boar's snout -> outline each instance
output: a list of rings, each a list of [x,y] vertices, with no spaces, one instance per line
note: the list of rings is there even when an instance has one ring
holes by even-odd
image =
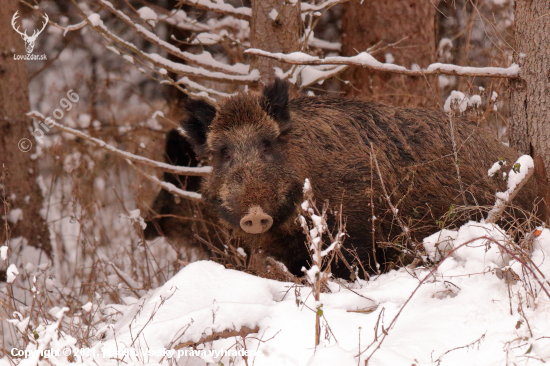
[[[259,234],[263,233],[267,231],[272,227],[273,221],[272,217],[267,214],[263,211],[261,207],[257,206],[252,206],[249,210],[248,214],[243,217],[240,222],[241,228],[246,232],[250,234]]]

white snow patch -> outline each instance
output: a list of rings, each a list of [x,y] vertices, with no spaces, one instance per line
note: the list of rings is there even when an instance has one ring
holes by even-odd
[[[146,21],[150,24],[154,26],[157,22],[158,18],[157,14],[150,8],[146,6],[139,9],[138,8],[138,12],[140,16],[140,18]]]
[[[338,344],[327,347],[323,347],[322,345],[317,346],[315,354],[310,358],[306,366],[332,366],[336,365],[341,366],[356,366],[357,362],[353,353],[342,348]]]
[[[242,257],[246,257],[247,255],[246,253],[242,247],[238,247],[237,250],[237,251]]]
[[[470,97],[469,101],[469,105],[475,108],[476,108],[480,107],[482,102],[481,97],[480,95],[474,95]]]
[[[497,198],[506,202],[508,201],[511,193],[516,189],[517,185],[521,183],[525,178],[527,174],[528,170],[534,168],[534,162],[532,158],[528,155],[522,155],[516,162],[508,174],[508,187],[507,191],[503,192],[497,192],[496,195]]]
[[[20,220],[23,218],[23,210],[20,208],[15,208],[17,209],[12,209],[7,216],[7,218],[8,222],[15,224]]]
[[[0,258],[5,261],[7,258],[8,246],[4,246],[0,247]]]
[[[451,84],[450,78],[444,75],[439,75],[438,78],[438,85],[440,89],[444,89],[445,88]]]
[[[453,90],[449,96],[446,100],[444,106],[444,111],[449,112],[451,111],[453,107],[458,109],[460,112],[464,112],[467,109],[468,105],[468,100],[469,100],[465,95],[465,94],[459,91]]]
[[[82,309],[86,312],[90,312],[92,310],[93,304],[90,302],[86,303],[86,304],[82,306]]]
[[[8,268],[6,272],[7,276],[7,283],[13,283],[16,278],[19,274],[19,273],[15,264],[11,264]]]
[[[120,51],[114,47],[112,46],[106,46],[107,49],[118,55],[120,55]]]
[[[133,223],[135,222],[139,223],[139,224],[144,231],[147,226],[147,225],[144,220],[140,215],[140,209],[137,209],[130,211],[128,216],[121,214],[120,217],[122,219],[126,219],[131,220],[129,221]]]
[[[268,15],[274,22],[277,19],[278,15],[278,13],[276,9],[272,9]]]
[[[162,117],[162,118],[164,117],[164,113],[162,111],[158,110],[154,112],[151,118],[153,119],[157,119],[157,117]]]
[[[98,26],[102,26],[103,24],[102,19],[101,21],[100,15],[96,13],[93,13],[88,16],[88,19],[92,25],[96,27]]]
[[[438,48],[441,49],[446,47],[451,48],[453,47],[453,43],[451,39],[447,38],[442,38],[439,43]]]
[[[134,58],[132,56],[128,55],[123,55],[122,57],[129,62],[133,64],[134,62]]]
[[[500,160],[496,162],[495,162],[492,167],[488,170],[488,176],[491,177],[495,175],[505,164],[506,166],[506,161]]]

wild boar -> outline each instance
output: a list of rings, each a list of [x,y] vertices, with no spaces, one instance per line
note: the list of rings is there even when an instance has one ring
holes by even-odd
[[[347,236],[344,243],[344,249],[353,249],[365,266],[374,265],[372,219],[375,227],[375,242],[388,242],[402,233],[385,199],[381,186],[381,177],[393,203],[406,223],[413,239],[420,240],[437,229],[436,220],[446,213],[453,204],[493,205],[496,191],[506,188],[503,180],[488,178],[487,169],[500,158],[513,162],[519,155],[496,139],[491,133],[466,118],[453,117],[454,133],[463,190],[462,194],[456,169],[448,113],[434,110],[398,108],[358,99],[349,99],[336,96],[300,96],[289,98],[288,84],[278,79],[259,93],[241,93],[223,100],[216,107],[203,100],[189,100],[184,104],[188,115],[181,123],[196,153],[211,162],[214,171],[203,181],[201,191],[207,204],[214,208],[220,221],[250,248],[261,250],[284,263],[293,274],[300,275],[303,266],[307,267],[309,256],[302,230],[296,222],[300,214],[305,178],[310,180],[317,202],[328,202],[333,209],[342,208],[346,221]],[[337,277],[350,278],[349,268],[340,261],[332,265],[332,273]],[[534,202],[533,190],[526,189],[521,200],[527,208]],[[384,264],[384,251],[377,250],[378,262]],[[371,164],[374,158],[378,163],[381,175]],[[352,255],[344,250],[349,263],[353,261]]]

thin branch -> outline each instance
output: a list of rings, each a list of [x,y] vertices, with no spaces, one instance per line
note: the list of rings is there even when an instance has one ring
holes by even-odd
[[[48,24],[52,25],[57,28],[63,30],[63,36],[65,36],[68,32],[77,30],[82,28],[87,25],[86,21],[83,21],[79,23],[72,25],[68,25],[64,27],[48,19]],[[23,0],[19,0],[20,3],[23,4],[27,6],[33,10],[38,12],[43,18],[45,17],[45,13],[41,11],[39,7],[29,3]]]
[[[135,23],[125,14],[121,11],[116,9],[108,0],[100,0],[99,2],[102,7],[110,11],[140,35],[148,41],[156,45],[163,50],[187,62],[188,63],[214,70],[215,71],[226,72],[237,75],[249,75],[249,65],[241,64],[229,65],[225,63],[215,60],[210,53],[205,51],[201,54],[193,54],[188,52],[184,52],[175,46],[167,42],[160,39],[157,35],[140,25]]]
[[[410,70],[402,66],[386,63],[381,63],[368,53],[364,52],[352,57],[343,57],[339,56],[320,58],[316,56],[312,56],[302,52],[296,52],[288,54],[278,53],[272,53],[257,49],[252,48],[244,51],[244,53],[275,59],[281,62],[296,65],[349,65],[362,67],[374,70],[412,76],[436,75],[441,74],[450,75],[480,77],[485,77],[508,78],[513,79],[519,77],[520,68],[516,63],[507,68],[493,67],[465,67],[449,64],[436,63],[429,65],[426,70]]]
[[[398,211],[392,203],[385,186],[381,172],[379,166],[374,150],[372,143],[371,144],[371,157],[373,158],[379,179],[380,179],[381,185],[384,195],[384,197],[390,208],[393,214],[404,234],[406,239],[407,243],[411,249],[414,248],[413,242],[410,235],[410,230],[402,220],[398,214]]]
[[[127,159],[127,161],[136,171],[147,179],[153,182],[163,188],[170,193],[176,195],[185,199],[191,200],[197,202],[202,202],[202,198],[201,194],[195,192],[187,191],[181,189],[177,187],[173,184],[159,180],[157,177],[150,175],[146,173],[134,165],[131,161]]]
[[[214,72],[201,68],[193,67],[172,61],[165,58],[158,54],[144,52],[132,43],[124,40],[110,32],[99,17],[99,14],[95,13],[88,17],[78,5],[75,0],[71,0],[77,8],[80,14],[92,28],[100,34],[106,37],[111,41],[122,46],[136,54],[142,58],[160,68],[163,68],[178,75],[196,77],[201,79],[225,83],[252,85],[259,81],[260,75],[257,70],[252,70],[249,75],[230,75],[220,72]],[[92,15],[94,17],[92,22]]]
[[[48,118],[36,111],[27,112],[27,116],[38,119],[49,127],[56,127],[62,131],[81,138],[101,148],[114,153],[119,156],[130,161],[147,165],[161,169],[163,171],[179,175],[198,176],[207,176],[211,171],[211,167],[207,166],[203,167],[187,167],[175,166],[153,160],[137,155],[132,154],[118,149],[102,140],[92,137],[77,130],[67,127],[56,122],[52,118]]]

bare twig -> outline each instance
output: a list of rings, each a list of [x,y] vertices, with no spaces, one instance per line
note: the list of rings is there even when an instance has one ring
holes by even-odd
[[[199,193],[188,191],[183,190],[170,183],[162,181],[156,177],[148,174],[143,171],[135,166],[130,160],[126,160],[139,174],[143,176],[150,181],[158,185],[174,195],[197,202],[202,202],[201,194]]]
[[[449,116],[450,129],[453,151],[455,164],[458,181],[459,183],[460,193],[462,197],[464,206],[467,206],[467,202],[463,186],[463,182],[461,177],[458,157],[458,153],[456,144],[454,127],[453,122],[453,113],[451,112],[450,111]]]
[[[203,176],[208,175],[211,171],[211,167],[181,167],[159,162],[137,155],[132,154],[118,149],[113,146],[108,144],[102,140],[90,136],[79,131],[60,124],[36,111],[32,111],[27,114],[28,116],[40,120],[41,122],[45,122],[48,127],[55,127],[63,131],[81,138],[97,146],[114,153],[119,156],[130,161],[155,167],[167,172],[180,175],[199,176]]]
[[[414,248],[413,242],[410,236],[410,230],[407,225],[403,222],[398,214],[397,208],[393,205],[386,189],[385,185],[379,166],[378,161],[376,157],[372,143],[370,143],[371,147],[371,155],[374,161],[378,176],[380,180],[382,189],[384,194],[384,197],[390,208],[393,214],[404,234],[408,244],[410,248]]]

